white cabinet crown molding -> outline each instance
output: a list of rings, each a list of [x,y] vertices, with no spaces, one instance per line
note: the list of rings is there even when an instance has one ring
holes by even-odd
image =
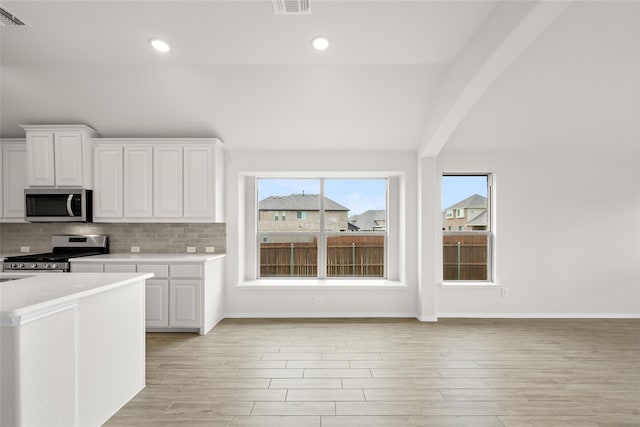
[[[211,138],[108,138],[96,137],[91,140],[96,144],[166,144],[170,145],[181,144],[212,144],[224,146],[223,141],[218,138],[213,137]]]
[[[90,133],[92,138],[98,137],[99,135],[98,131],[92,127],[85,124],[68,124],[64,125],[19,125],[25,131],[46,131],[44,130],[53,131],[85,131]]]

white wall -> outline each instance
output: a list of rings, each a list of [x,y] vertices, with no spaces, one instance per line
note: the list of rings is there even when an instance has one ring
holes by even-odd
[[[346,151],[246,151],[230,150],[225,153],[226,160],[227,258],[225,297],[225,317],[290,317],[295,316],[316,317],[377,316],[410,317],[416,316],[418,300],[417,293],[416,260],[417,246],[417,185],[415,152],[395,151],[350,152]],[[365,286],[358,288],[360,282],[353,282],[352,286],[309,285],[305,286],[274,286],[275,284],[287,285],[288,281],[270,281],[270,286],[251,286],[251,281],[247,282],[246,263],[253,263],[245,246],[255,241],[253,233],[245,227],[245,202],[253,196],[245,191],[246,176],[274,173],[315,173],[319,176],[324,174],[380,172],[399,175],[400,179],[400,214],[401,236],[399,244],[399,280],[404,286]],[[314,303],[317,298],[322,299],[322,304]]]
[[[509,292],[507,297],[502,297],[500,288],[447,287],[437,286],[437,313],[439,317],[488,315],[503,316],[640,316],[640,155],[639,151],[586,153],[572,152],[536,153],[442,152],[437,161],[439,172],[490,171],[495,172],[496,232],[496,281]]]

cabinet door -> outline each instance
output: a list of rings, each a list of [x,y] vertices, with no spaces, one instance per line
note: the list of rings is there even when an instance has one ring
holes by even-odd
[[[169,285],[168,280],[148,279],[147,278],[145,288],[145,319],[146,327],[150,328],[155,327],[169,327]]]
[[[153,152],[152,147],[124,147],[124,217],[152,217],[153,213],[152,206],[152,181],[153,177],[152,172],[153,160],[152,162]]]
[[[200,307],[202,302],[200,297],[201,281],[188,279],[172,279],[170,282],[170,296],[169,300],[170,316],[170,327],[200,327]]]
[[[3,148],[2,159],[3,166],[2,171],[3,182],[2,197],[3,198],[1,215],[6,218],[24,218],[25,214],[25,199],[24,190],[27,185],[27,178],[26,167],[27,161],[26,148],[23,146],[8,145]]]
[[[101,146],[95,148],[95,167],[94,192],[93,196],[94,204],[94,219],[107,218],[121,218],[123,214],[123,150],[121,146]]]
[[[184,217],[199,217],[214,218],[214,203],[213,199],[215,195],[213,184],[213,147],[209,146],[184,146]]]
[[[54,134],[55,182],[56,186],[68,186],[79,187],[83,185],[83,134],[79,131],[61,131]]]
[[[182,155],[182,147],[178,146],[163,146],[161,147],[154,147],[154,191],[153,200],[155,217],[181,217],[183,212],[183,199],[182,188],[183,184]]]
[[[55,186],[54,159],[54,133],[50,131],[29,131],[27,134],[27,157],[28,161],[27,168],[29,186]]]

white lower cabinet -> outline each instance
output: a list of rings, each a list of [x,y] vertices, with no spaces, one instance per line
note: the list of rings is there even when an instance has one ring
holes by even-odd
[[[200,280],[188,279],[171,279],[169,283],[169,289],[170,293],[169,300],[169,325],[176,327],[197,327],[200,322],[200,291],[201,287]]]
[[[147,328],[165,328],[169,327],[169,281],[165,279],[149,279],[146,281],[145,296],[145,319]]]
[[[72,272],[96,273],[101,272],[109,273],[124,272],[153,273],[156,277],[146,280],[145,293],[145,324],[148,331],[196,330],[203,335],[222,319],[222,260],[217,260],[194,264],[188,263],[142,263],[138,261],[127,262],[97,263],[84,261],[71,263]]]

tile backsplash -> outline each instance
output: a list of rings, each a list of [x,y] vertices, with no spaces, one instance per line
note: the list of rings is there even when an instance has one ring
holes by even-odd
[[[226,223],[92,223],[88,224],[70,223],[1,223],[0,228],[0,253],[6,254],[19,252],[21,246],[29,246],[31,253],[49,252],[51,248],[51,236],[55,234],[106,234],[109,238],[109,249],[111,253],[129,253],[132,246],[140,246],[140,253],[186,253],[187,246],[195,246],[198,253],[205,253],[205,246],[214,246],[216,253],[226,253]]]

